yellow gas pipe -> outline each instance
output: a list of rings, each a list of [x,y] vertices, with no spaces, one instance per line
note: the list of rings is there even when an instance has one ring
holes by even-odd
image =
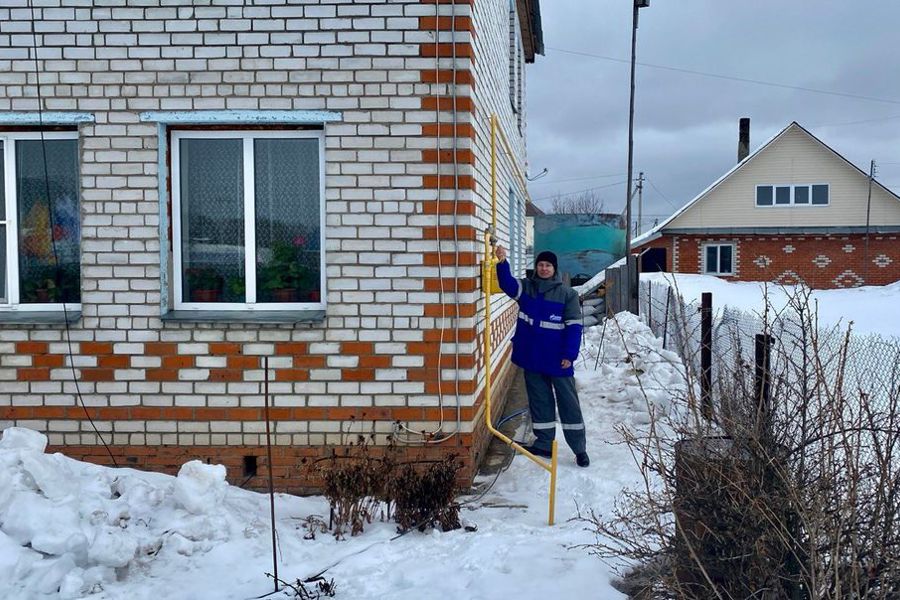
[[[498,261],[494,256],[493,247],[496,242],[493,235],[496,225],[496,135],[498,131],[502,133],[497,127],[496,116],[492,114],[491,123],[491,158],[492,228],[486,232],[484,237],[485,253],[482,265],[482,285],[485,297],[485,316],[484,353],[486,370],[485,381],[485,417],[488,430],[517,452],[524,455],[533,462],[550,473],[549,503],[548,512],[548,525],[554,525],[557,464],[557,440],[552,441],[551,458],[549,464],[531,453],[494,427],[492,422],[491,405],[491,294],[500,292],[496,277],[496,265]],[[512,155],[504,136],[503,141],[511,160]]]

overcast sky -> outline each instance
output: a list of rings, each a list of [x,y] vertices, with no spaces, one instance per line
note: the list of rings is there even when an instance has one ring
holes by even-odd
[[[730,169],[736,162],[739,117],[751,117],[751,152],[794,120],[865,171],[873,158],[879,165],[877,179],[900,193],[900,0],[651,0],[651,6],[640,10],[637,62],[636,90],[634,177],[642,170],[648,180],[644,194],[645,228],[663,219]],[[607,212],[619,212],[624,208],[626,189],[631,0],[542,0],[541,7],[546,51],[527,72],[529,173],[533,176],[546,167],[550,173],[530,185],[531,197],[543,208],[549,208],[551,196],[593,188],[604,199]],[[773,83],[778,86],[730,80],[726,77]],[[833,93],[806,91],[781,86],[795,86]],[[670,70],[699,71],[719,77]]]

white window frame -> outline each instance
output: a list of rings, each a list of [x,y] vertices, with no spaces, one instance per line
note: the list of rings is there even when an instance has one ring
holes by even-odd
[[[703,275],[726,276],[733,276],[737,274],[736,253],[736,244],[732,242],[709,242],[701,245]],[[714,247],[718,249],[726,246],[731,248],[731,272],[714,271],[710,270],[707,258],[707,248]],[[717,250],[717,267],[719,267],[721,262],[720,250]]]
[[[199,129],[183,130],[173,129],[171,133],[171,178],[173,277],[174,309],[179,310],[208,311],[232,311],[277,310],[281,311],[302,310],[322,310],[326,307],[325,246],[325,139],[324,130],[243,130],[207,130]],[[319,178],[320,276],[319,286],[320,302],[292,302],[288,303],[256,302],[255,172],[253,140],[262,138],[279,139],[289,138],[318,140]],[[180,158],[180,143],[181,139],[241,139],[243,143],[245,271],[245,303],[229,303],[225,302],[203,303],[183,301],[183,277],[181,221]]]
[[[820,208],[830,206],[830,201],[831,197],[830,190],[830,184],[824,183],[801,183],[797,184],[768,184],[756,185],[754,197],[754,203],[755,207],[765,209],[794,207],[805,208]],[[812,204],[813,186],[822,186],[826,187],[828,200],[825,204]],[[786,204],[778,204],[775,202],[776,194],[776,188],[786,187],[790,188],[790,202]],[[771,188],[773,204],[767,205],[758,203],[758,192],[760,188]],[[795,187],[805,187],[809,188],[808,203],[795,203]]]
[[[518,277],[525,263],[524,250],[524,241],[523,237],[524,227],[523,222],[525,217],[522,213],[520,197],[511,186],[508,191],[509,203],[509,234],[510,238],[509,259],[510,264],[513,275]]]
[[[6,218],[0,221],[6,228],[6,269],[8,297],[5,302],[0,301],[0,312],[44,312],[81,311],[82,303],[34,303],[20,304],[21,290],[19,284],[19,247],[18,212],[16,188],[16,167],[15,144],[21,140],[79,140],[79,131],[10,131],[0,133],[0,141],[2,145],[4,170],[3,177]],[[80,182],[81,174],[79,168],[79,185],[78,196],[79,214],[82,204]],[[83,242],[83,230],[82,238],[79,242],[79,248]]]

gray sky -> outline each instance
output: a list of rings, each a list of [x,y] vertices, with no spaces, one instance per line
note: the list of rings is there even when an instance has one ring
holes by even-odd
[[[730,169],[736,161],[739,117],[751,117],[751,152],[794,119],[864,171],[873,158],[879,164],[877,179],[900,193],[900,1],[888,0],[651,0],[651,6],[640,10],[637,62],[636,92],[634,177],[643,170],[647,179],[644,196],[645,229],[674,211]],[[619,212],[624,208],[627,164],[628,89],[632,0],[543,0],[541,5],[546,52],[527,72],[529,173],[533,175],[548,167],[549,174],[530,185],[531,197],[543,208],[549,208],[551,196],[593,188],[604,199],[607,212]],[[827,94],[662,69],[651,65],[832,92]],[[599,55],[608,59],[579,55],[571,52]],[[885,100],[880,101],[849,97],[840,94]]]

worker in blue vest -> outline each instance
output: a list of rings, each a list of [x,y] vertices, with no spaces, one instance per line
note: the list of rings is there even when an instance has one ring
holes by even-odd
[[[558,261],[555,253],[544,251],[537,255],[533,277],[518,279],[512,276],[505,248],[498,246],[496,250],[498,283],[505,293],[518,302],[519,312],[513,343],[512,362],[523,369],[533,428],[537,440],[526,449],[537,456],[550,457],[552,442],[555,438],[557,406],[565,439],[575,455],[577,466],[588,467],[590,462],[586,449],[586,434],[574,378],[573,363],[579,354],[582,332],[582,315],[577,292],[563,283],[558,272]]]

